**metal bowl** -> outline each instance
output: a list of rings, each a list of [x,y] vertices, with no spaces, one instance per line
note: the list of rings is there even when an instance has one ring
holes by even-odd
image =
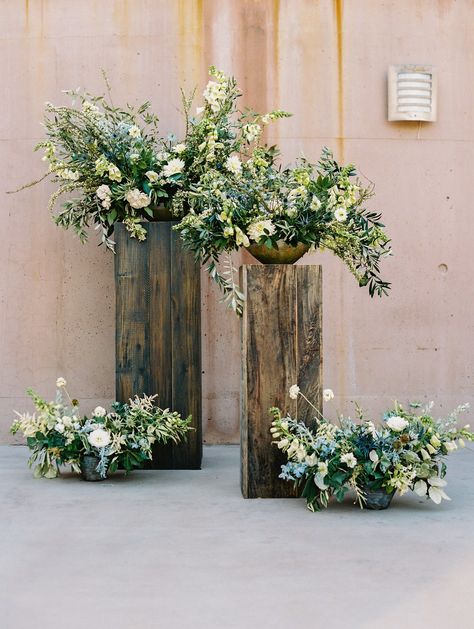
[[[305,254],[309,249],[311,245],[299,243],[295,246],[289,245],[282,241],[278,241],[277,246],[279,248],[269,248],[265,245],[253,244],[246,248],[257,260],[264,264],[293,264]]]

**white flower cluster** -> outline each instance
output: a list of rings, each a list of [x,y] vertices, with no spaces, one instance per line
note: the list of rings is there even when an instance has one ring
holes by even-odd
[[[128,131],[129,136],[133,138],[137,139],[141,137],[141,132],[140,128],[136,125],[131,125]]]
[[[247,233],[250,239],[254,241],[259,241],[262,236],[266,235],[268,236],[274,234],[276,228],[272,221],[267,219],[267,220],[256,221],[256,222],[250,224],[247,229]]]
[[[101,200],[101,204],[105,209],[109,209],[111,204],[111,191],[109,185],[103,184],[97,188],[96,192],[96,196]]]
[[[224,100],[226,96],[226,86],[225,82],[209,81],[203,93],[204,98],[210,107],[213,113],[218,113]]]
[[[126,193],[125,198],[132,208],[136,209],[140,209],[146,207],[150,204],[151,200],[149,196],[145,193],[136,188],[130,190]]]
[[[260,125],[256,123],[248,124],[243,126],[242,130],[242,134],[244,138],[249,144],[255,141],[260,136],[262,129]]]

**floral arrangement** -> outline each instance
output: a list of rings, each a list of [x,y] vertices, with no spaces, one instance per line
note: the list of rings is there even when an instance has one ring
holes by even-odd
[[[44,159],[49,165],[48,172],[40,179],[19,189],[31,186],[50,176],[57,187],[49,200],[49,210],[53,211],[59,197],[67,196],[60,210],[54,217],[56,224],[74,230],[83,242],[88,239],[87,228],[92,224],[101,232],[101,242],[113,251],[114,243],[111,237],[115,222],[123,222],[131,236],[144,240],[147,236],[141,221],[154,219],[156,207],[162,204],[169,207],[173,194],[180,187],[184,163],[181,157],[184,145],[176,142],[174,136],[164,139],[157,133],[158,117],[150,111],[150,103],[146,102],[140,106],[121,108],[113,106],[109,84],[104,73],[109,97],[92,95],[78,90],[65,92],[73,98],[72,107],[56,106],[47,102],[45,121],[46,139],[36,146],[36,150],[44,149]]]
[[[288,463],[282,466],[280,478],[304,485],[302,494],[306,499],[308,508],[313,511],[327,507],[331,496],[341,502],[350,487],[355,491],[357,500],[361,508],[365,507],[369,493],[382,490],[388,494],[398,491],[401,495],[411,489],[420,496],[425,496],[438,505],[442,499],[450,500],[444,490],[446,469],[444,457],[460,447],[464,447],[464,440],[474,441],[474,433],[469,430],[469,423],[462,430],[456,427],[458,414],[466,410],[470,405],[460,406],[445,419],[437,420],[431,414],[432,404],[422,408],[420,404],[412,404],[408,410],[397,403],[384,416],[384,423],[377,426],[365,417],[358,406],[359,424],[342,417],[338,425],[330,422],[316,411],[318,416],[314,428],[310,428],[295,418],[283,417],[279,409],[270,409],[273,417],[271,432],[274,443],[288,456]],[[290,390],[290,396],[296,399],[301,396],[311,404],[295,384]],[[333,393],[327,389],[324,396],[329,400]]]
[[[317,166],[302,158],[294,167],[283,168],[277,164],[278,148],[260,145],[264,127],[272,121],[290,115],[278,110],[262,115],[250,111],[240,112],[236,105],[240,93],[234,79],[212,69],[214,80],[208,84],[204,93],[205,105],[198,109],[200,118],[188,126],[184,154],[194,156],[184,170],[191,176],[173,198],[174,212],[185,216],[175,228],[180,232],[184,242],[202,262],[209,263],[208,270],[224,292],[224,298],[235,311],[241,313],[243,297],[234,279],[234,270],[228,257],[223,273],[218,272],[216,265],[220,255],[253,245],[263,245],[269,249],[278,249],[282,244],[293,246],[303,244],[313,248],[329,249],[342,259],[362,286],[367,285],[371,296],[387,294],[390,284],[380,279],[379,260],[390,253],[389,240],[383,229],[380,215],[364,208],[364,203],[372,194],[372,186],[364,187],[358,179],[354,165],[340,166],[328,149],[324,149]]]
[[[126,404],[115,402],[108,413],[104,407],[96,407],[90,418],[79,415],[78,401],[70,398],[64,378],[58,378],[55,402],[47,402],[29,388],[28,393],[34,403],[36,410],[35,414],[19,413],[11,428],[12,433],[22,432],[32,453],[29,462],[30,467],[34,466],[34,477],[54,478],[59,475],[61,465],[69,465],[74,471],[81,472],[81,459],[86,455],[95,455],[98,459],[97,471],[103,476],[120,468],[127,472],[139,467],[152,458],[152,445],[157,442],[166,443],[170,441],[177,443],[185,437],[190,428],[191,416],[183,420],[178,413],[160,409],[155,402],[156,396],[135,397]]]

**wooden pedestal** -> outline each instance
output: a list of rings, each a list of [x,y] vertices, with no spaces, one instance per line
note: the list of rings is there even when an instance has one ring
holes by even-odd
[[[116,396],[119,401],[127,401],[130,397],[143,394],[159,394],[158,403],[163,408],[167,407],[186,416],[192,413],[194,430],[188,433],[187,442],[179,445],[156,445],[150,467],[157,469],[200,469],[202,456],[201,403],[201,332],[200,269],[191,254],[182,248],[178,234],[172,231],[173,221],[144,223],[148,236],[144,243],[131,238],[122,224],[115,227],[116,252],[115,261],[116,302]]]
[[[310,424],[316,413],[300,396],[297,402],[289,398],[288,391],[291,385],[298,384],[301,390],[316,407],[322,410],[322,274],[320,266],[275,265],[244,265],[241,269],[241,284],[246,299],[242,321],[241,467],[241,482],[243,497],[248,498],[265,498],[292,497],[297,495],[291,483],[278,478],[281,464],[286,463],[286,458],[271,441],[270,427],[272,419],[268,412],[269,407],[276,406],[294,417],[297,410],[298,419]]]

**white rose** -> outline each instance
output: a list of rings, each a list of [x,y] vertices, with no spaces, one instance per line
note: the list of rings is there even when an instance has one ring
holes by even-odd
[[[300,392],[300,389],[298,385],[296,384],[295,384],[291,386],[289,390],[289,394],[290,398],[295,400],[297,399]]]
[[[100,428],[99,428],[89,433],[88,438],[89,443],[94,447],[98,448],[102,448],[107,446],[110,442],[110,433]]]
[[[323,392],[323,398],[325,402],[332,401],[330,400],[334,399],[334,394],[332,390],[330,389],[324,389]]]
[[[171,176],[182,172],[185,166],[185,162],[178,158],[174,158],[169,161],[163,168],[163,173],[166,178],[171,177]]]
[[[96,191],[96,194],[99,199],[104,200],[110,197],[111,193],[111,190],[109,186],[105,184],[99,186]]]
[[[97,406],[94,410],[92,414],[95,417],[104,417],[106,414],[106,409],[100,406]]]
[[[392,416],[394,417],[390,417],[387,421],[387,424],[390,429],[396,432],[398,432],[404,430],[408,425],[408,421],[405,419],[401,417],[397,416]]]
[[[59,388],[65,387],[67,385],[67,381],[62,377],[59,377],[56,382],[56,387]]]

